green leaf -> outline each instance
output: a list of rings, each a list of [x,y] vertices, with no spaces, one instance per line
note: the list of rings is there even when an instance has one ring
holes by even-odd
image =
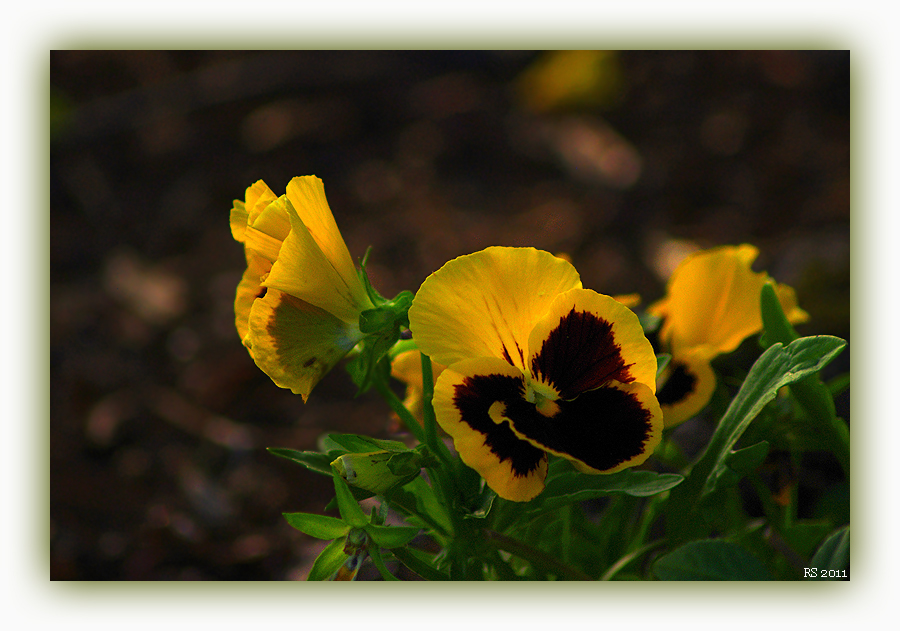
[[[680,483],[683,479],[682,475],[668,473],[662,474],[651,471],[630,469],[626,469],[616,473],[604,475],[593,475],[581,473],[576,471],[564,472],[549,481],[542,495],[546,498],[570,494],[583,491],[609,493],[622,493],[638,497],[645,497],[657,494],[672,488]]]
[[[716,471],[716,476],[707,494],[710,494],[718,490],[733,487],[749,472],[757,468],[765,459],[769,451],[769,443],[765,440],[750,446],[727,454],[723,466]]]
[[[669,473],[661,474],[650,471],[627,469],[616,473],[607,475],[591,475],[573,471],[562,472],[548,481],[544,491],[535,499],[524,505],[527,513],[531,516],[570,504],[613,494],[622,494],[638,497],[647,497],[669,490],[682,482],[684,476]]]
[[[379,572],[383,580],[388,581],[398,581],[400,580],[389,571],[385,564],[378,546],[370,547],[369,555],[372,560],[374,565]]]
[[[808,417],[809,423],[831,449],[839,460],[845,472],[849,477],[849,433],[846,423],[837,417],[832,391],[824,384],[818,374],[812,374],[790,384],[790,391]],[[764,327],[763,344],[779,342],[787,344],[795,340],[798,336],[784,314],[772,283],[767,283],[761,290],[761,308]]]
[[[836,573],[849,567],[849,547],[850,543],[849,524],[838,530],[826,539],[816,552],[811,561],[810,566],[818,569],[820,574],[822,570],[829,570]]]
[[[761,295],[761,313],[764,331],[761,341],[763,347],[767,347],[774,343],[779,342],[783,344],[788,344],[799,337],[784,313],[772,282],[768,282],[762,286]]]
[[[410,448],[400,441],[377,439],[362,435],[352,434],[328,434],[328,438],[333,443],[343,448],[349,453],[364,453],[383,450],[392,451],[410,451]]]
[[[691,475],[692,479],[696,473],[702,475],[706,490],[710,490],[719,471],[723,467],[733,447],[751,421],[756,417],[765,405],[774,399],[779,389],[817,372],[835,358],[846,345],[846,341],[830,336],[817,336],[797,339],[786,346],[777,343],[769,347],[753,365],[739,391],[729,406],[716,429],[700,462]]]
[[[301,451],[285,448],[269,448],[266,450],[275,455],[292,461],[301,465],[310,470],[330,476],[331,474],[331,468],[330,463],[334,458],[326,454],[313,451]]]
[[[297,512],[298,513],[283,513],[283,515],[291,526],[307,535],[320,539],[334,539],[345,536],[351,528],[341,520],[336,518],[323,515]]]
[[[404,486],[393,490],[389,494],[388,499],[391,505],[409,516],[406,521],[413,523],[415,519],[422,522],[423,527],[432,528],[441,533],[448,534],[453,532],[453,526],[446,507],[437,497],[434,490],[420,475]]]
[[[319,555],[314,562],[306,581],[326,581],[340,568],[349,557],[344,551],[345,540],[342,538],[333,540]]]
[[[352,485],[383,496],[389,493],[392,488],[405,485],[420,474],[423,460],[421,455],[414,451],[401,452],[378,451],[378,452],[344,454],[332,463],[339,475]]]
[[[405,545],[418,535],[420,531],[418,527],[404,526],[377,526],[370,523],[365,529],[367,533],[377,545],[383,548],[390,549]]]
[[[355,528],[363,529],[369,522],[367,517],[357,502],[345,480],[335,471],[333,471],[333,477],[336,494],[336,500],[338,508],[344,522]]]
[[[780,388],[816,373],[836,357],[846,345],[846,341],[830,336],[816,336],[797,339],[786,346],[780,343],[774,344],[764,351],[751,368],[738,392],[721,419],[703,454],[690,472],[684,484],[674,490],[668,504],[669,535],[675,540],[692,538],[696,533],[698,522],[696,514],[699,498],[713,491],[720,476],[729,474],[725,470],[732,449],[750,423],[775,396]]]
[[[736,544],[728,541],[711,539],[690,542],[659,558],[652,564],[652,571],[657,579],[669,581],[690,580],[717,580],[721,581],[734,580],[742,581],[759,580],[772,580],[771,575],[761,561]]]

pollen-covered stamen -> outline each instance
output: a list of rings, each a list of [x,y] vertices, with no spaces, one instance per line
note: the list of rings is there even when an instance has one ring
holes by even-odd
[[[544,384],[540,383],[530,383],[526,389],[525,400],[534,405],[538,412],[547,417],[553,417],[559,410],[559,406],[556,402],[558,396],[556,392]]]

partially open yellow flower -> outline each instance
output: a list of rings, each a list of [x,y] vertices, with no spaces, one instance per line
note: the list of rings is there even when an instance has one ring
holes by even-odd
[[[248,188],[243,202],[235,200],[231,215],[231,227],[234,238],[245,245],[247,268],[238,286],[235,301],[236,329],[255,362],[278,386],[290,389],[306,401],[314,386],[363,337],[359,330],[359,314],[373,307],[336,224],[326,199],[322,181],[314,176],[294,177],[287,186],[286,194],[277,197],[262,180]]]
[[[734,351],[744,339],[762,330],[760,296],[764,283],[775,283],[767,273],[752,271],[751,266],[760,251],[749,243],[736,246],[723,246],[695,253],[681,262],[669,279],[666,296],[648,308],[648,312],[663,319],[659,336],[662,349],[673,356],[664,374],[658,397],[664,411],[666,427],[674,426],[694,416],[707,405],[715,388],[715,375],[709,363],[718,355]],[[798,323],[808,320],[806,312],[799,308],[794,290],[787,285],[775,284],[775,289],[782,307],[790,322]]]
[[[452,438],[462,461],[477,471],[500,497],[516,501],[528,501],[543,491],[550,453],[570,460],[577,469],[590,474],[609,473],[642,463],[660,442],[663,416],[655,397],[656,358],[635,314],[615,299],[581,287],[580,279],[573,265],[546,252],[528,248],[494,247],[450,261],[423,282],[409,311],[410,328],[420,350],[445,367],[436,383],[433,403],[438,423]]]

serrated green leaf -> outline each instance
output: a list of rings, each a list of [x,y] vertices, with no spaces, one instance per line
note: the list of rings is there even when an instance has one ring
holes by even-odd
[[[383,548],[390,549],[405,545],[418,535],[420,528],[409,526],[377,526],[373,524],[369,524],[365,529],[368,534],[377,545]]]
[[[810,566],[821,570],[840,571],[849,567],[849,548],[850,542],[849,525],[841,528],[827,538],[818,549],[810,562]]]
[[[321,539],[333,539],[345,536],[351,527],[341,520],[328,516],[309,513],[298,513],[283,513],[283,515],[290,525],[296,529],[310,536]]]
[[[728,541],[713,539],[690,542],[659,558],[652,565],[652,571],[657,579],[669,581],[703,580],[727,581],[731,580],[746,581],[772,580],[771,574],[760,560],[736,544]]]
[[[777,343],[769,347],[757,360],[751,368],[742,386],[724,414],[701,459],[690,476],[702,475],[706,491],[711,490],[715,480],[734,446],[748,425],[759,413],[766,404],[773,400],[781,387],[795,382],[819,371],[839,354],[846,345],[846,341],[830,336],[817,336],[798,339],[786,346]]]
[[[344,551],[345,540],[342,538],[333,541],[323,549],[314,562],[306,581],[326,581],[340,568],[349,557]]]

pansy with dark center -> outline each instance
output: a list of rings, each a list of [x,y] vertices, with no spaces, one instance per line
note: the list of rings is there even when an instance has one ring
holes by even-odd
[[[580,471],[593,474],[610,473],[643,463],[659,442],[663,416],[655,396],[656,358],[635,314],[613,298],[582,288],[577,272],[568,262],[533,248],[494,247],[452,260],[424,281],[409,311],[410,328],[420,350],[446,367],[436,382],[433,403],[438,424],[451,436],[463,462],[475,469],[500,497],[527,502],[543,490],[550,454],[567,459]]]

